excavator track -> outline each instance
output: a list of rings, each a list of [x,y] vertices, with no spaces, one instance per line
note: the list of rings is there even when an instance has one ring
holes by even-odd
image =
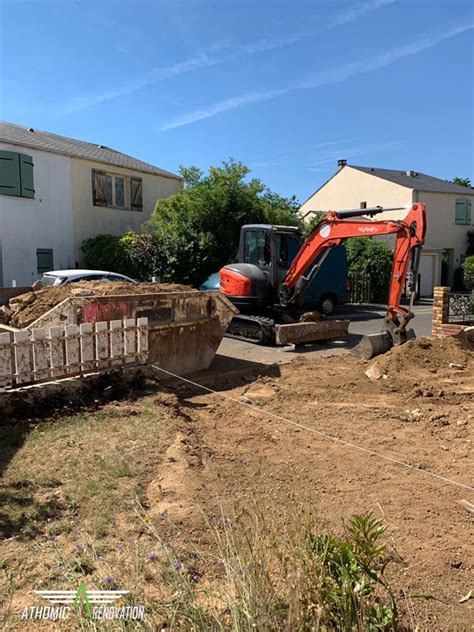
[[[256,344],[272,344],[275,340],[275,321],[268,317],[239,314],[232,319],[225,335],[227,337],[242,340]]]

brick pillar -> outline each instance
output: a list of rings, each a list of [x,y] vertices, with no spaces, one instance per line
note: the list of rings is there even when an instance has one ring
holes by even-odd
[[[449,287],[435,287],[434,290],[433,313],[432,326],[432,335],[436,335],[441,334],[443,329],[442,324],[448,323],[449,315],[449,294],[451,290]]]

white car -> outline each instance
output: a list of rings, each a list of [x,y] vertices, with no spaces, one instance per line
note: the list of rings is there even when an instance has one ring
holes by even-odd
[[[124,275],[107,271],[80,269],[73,269],[69,270],[47,271],[40,280],[41,284],[45,287],[55,286],[82,281],[124,282],[136,284],[137,281]]]

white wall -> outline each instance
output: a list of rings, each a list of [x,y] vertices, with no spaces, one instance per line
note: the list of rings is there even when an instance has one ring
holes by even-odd
[[[465,254],[467,247],[467,231],[474,228],[474,224],[468,225],[457,225],[455,222],[455,207],[456,199],[461,199],[466,198],[471,199],[474,209],[474,194],[470,194],[470,190],[466,188],[466,194],[440,193],[432,193],[418,192],[419,201],[425,202],[427,209],[427,234],[424,249],[428,250],[433,249],[449,249],[453,251],[453,268],[450,272],[450,277],[448,281],[451,285],[453,269],[459,266],[461,262],[461,256]],[[471,222],[474,222],[474,217],[471,215]]]
[[[75,243],[75,260],[80,263],[82,259],[81,246],[85,239],[101,234],[121,235],[130,230],[140,232],[143,224],[150,219],[157,199],[165,198],[177,192],[181,186],[181,180],[138,172],[128,169],[82,159],[74,158],[72,162],[72,179]],[[133,176],[142,178],[143,194],[143,211],[93,206],[92,179],[91,173],[93,169],[100,169],[109,173],[128,177]]]
[[[300,209],[300,214],[304,215],[310,211],[323,211],[359,208],[361,202],[367,202],[367,207],[382,206],[410,205],[412,201],[412,190],[346,166],[342,169],[318,191],[305,201]],[[390,217],[387,213],[382,217]]]
[[[0,149],[28,154],[33,157],[35,199],[0,195],[0,232],[3,279],[0,278],[0,284],[11,286],[13,278],[20,285],[29,285],[38,278],[36,251],[39,248],[53,249],[55,269],[73,267],[73,227],[71,177],[71,159],[64,156],[0,142]]]

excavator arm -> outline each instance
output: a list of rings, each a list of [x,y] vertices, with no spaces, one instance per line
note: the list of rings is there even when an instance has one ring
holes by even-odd
[[[412,307],[415,293],[420,251],[424,241],[426,229],[426,209],[424,204],[418,203],[413,204],[403,220],[357,220],[352,218],[378,214],[391,209],[378,207],[370,209],[358,209],[338,212],[330,210],[323,221],[316,225],[300,249],[292,263],[279,289],[279,299],[281,306],[301,306],[307,288],[319,270],[330,250],[349,238],[365,236],[396,235],[396,239],[391,276],[388,305],[383,334],[387,334],[391,337],[390,345],[403,343],[407,338],[406,327],[413,316]],[[408,309],[400,306],[401,298],[407,277],[410,293],[410,304]]]

